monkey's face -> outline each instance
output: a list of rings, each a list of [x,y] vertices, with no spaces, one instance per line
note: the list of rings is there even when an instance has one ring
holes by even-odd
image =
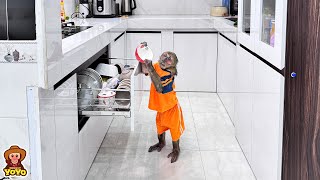
[[[168,69],[176,67],[177,63],[176,57],[175,59],[173,56],[171,56],[169,52],[164,52],[160,57],[159,62],[159,66],[160,64],[161,69]]]
[[[13,164],[17,164],[20,158],[20,153],[11,153],[9,156],[9,158]]]

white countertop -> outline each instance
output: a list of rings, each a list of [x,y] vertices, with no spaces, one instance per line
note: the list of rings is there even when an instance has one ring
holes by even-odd
[[[118,25],[122,23],[126,23],[127,19],[125,18],[92,18],[88,19],[75,19],[71,20],[74,21],[76,26],[94,26],[86,30],[73,35],[63,39],[62,42],[62,50],[63,54],[64,54],[81,45],[87,42],[91,39],[100,35],[110,30]]]
[[[220,21],[230,26],[231,29],[236,27],[233,27],[233,22],[225,19],[225,17],[215,17],[208,15],[133,15],[133,16],[117,18],[99,18],[77,19],[73,19],[73,20],[77,26],[93,26],[93,27],[81,32],[66,38],[62,40],[62,50],[63,54],[67,53],[79,46],[80,46],[87,42],[91,39],[111,30],[115,27],[123,23],[128,23],[128,29],[139,29],[137,28],[146,29],[154,29],[158,28],[163,29],[172,29],[170,28],[181,29],[197,28],[202,29],[214,29],[214,21]],[[191,24],[185,23],[191,20],[195,21]]]
[[[59,80],[64,77],[85,62],[91,57],[111,43],[122,33],[128,30],[138,30],[177,31],[218,31],[222,33],[227,37],[236,43],[237,38],[236,36],[237,28],[233,27],[233,22],[221,17],[214,17],[207,15],[147,15],[149,16],[135,15],[134,16],[115,18],[99,18],[77,19],[73,19],[73,20],[77,26],[94,26],[92,27],[62,40],[62,60],[57,64],[59,65],[53,64],[60,67],[50,67],[50,75],[56,79],[50,84],[54,84]]]

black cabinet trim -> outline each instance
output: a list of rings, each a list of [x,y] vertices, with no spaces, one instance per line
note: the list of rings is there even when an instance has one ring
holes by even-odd
[[[270,67],[274,70],[276,71],[283,76],[284,76],[283,70],[278,69],[278,68],[263,58],[246,47],[241,44],[240,45],[241,49],[242,48],[257,58],[264,63]]]
[[[161,33],[161,31],[126,31],[126,33],[138,34],[139,33]]]
[[[55,91],[58,88],[71,77],[78,72],[88,67],[98,59],[105,53],[107,52],[108,46],[106,46],[106,47],[102,49],[86,61],[78,67],[63,78],[53,86]]]
[[[175,31],[172,33],[177,34],[216,34],[219,32],[217,31]]]
[[[115,42],[122,37],[125,33],[124,31],[123,33],[118,36],[114,41]]]
[[[236,43],[235,42],[231,40],[227,37],[221,33],[218,34],[227,40],[231,43],[236,46]]]

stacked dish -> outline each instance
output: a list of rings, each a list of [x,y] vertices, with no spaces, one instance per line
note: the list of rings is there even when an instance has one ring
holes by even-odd
[[[127,105],[130,103],[131,94],[130,91],[131,87],[131,83],[130,79],[123,79],[120,83],[117,89],[122,91],[117,91],[116,96],[115,95],[116,100],[115,100],[118,105],[126,106]],[[122,100],[124,99],[129,99],[127,100]]]
[[[86,110],[90,110],[92,109],[92,105],[96,104],[97,100],[96,99],[98,95],[99,91],[102,87],[102,79],[100,75],[94,70],[90,68],[86,68],[88,69],[83,70],[77,74],[78,86],[78,110],[81,111]]]

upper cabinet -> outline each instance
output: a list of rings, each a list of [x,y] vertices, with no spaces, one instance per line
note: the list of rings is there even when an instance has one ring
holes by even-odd
[[[287,0],[240,0],[239,5],[239,25],[238,29],[239,35],[239,43],[256,53],[263,58],[281,70],[284,66],[285,39],[286,31],[286,9]]]
[[[238,21],[239,19],[238,26],[238,41],[243,45],[249,48],[249,49],[253,49],[254,47],[254,33],[255,29],[254,24],[255,17],[254,13],[255,7],[254,9],[255,1],[251,0],[239,0],[239,16]]]

